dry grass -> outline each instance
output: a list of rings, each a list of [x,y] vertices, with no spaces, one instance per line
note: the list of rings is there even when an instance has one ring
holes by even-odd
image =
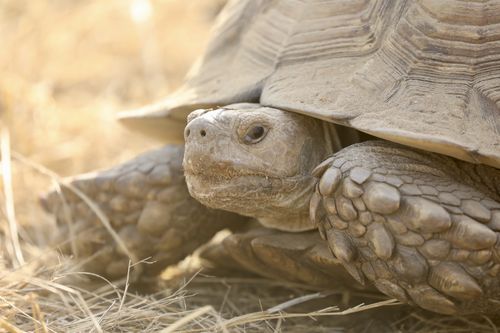
[[[149,0],[92,0],[82,1],[60,0],[1,0],[0,5],[0,73],[0,105],[2,148],[0,211],[0,245],[0,332],[268,332],[407,331],[497,332],[494,323],[487,317],[453,318],[433,315],[369,295],[358,294],[342,290],[317,294],[303,286],[252,278],[219,278],[198,276],[187,284],[150,286],[159,281],[149,281],[150,293],[139,293],[130,286],[128,280],[95,282],[88,273],[75,271],[75,263],[48,247],[55,226],[53,219],[42,212],[37,202],[38,196],[62,176],[80,173],[123,161],[158,144],[121,128],[114,121],[115,112],[136,107],[163,97],[178,86],[189,66],[206,44],[209,25],[223,0],[152,0],[152,16],[141,23],[132,19],[131,8],[139,9]],[[34,170],[43,165],[53,171],[45,174]],[[350,306],[365,301],[372,305]]]

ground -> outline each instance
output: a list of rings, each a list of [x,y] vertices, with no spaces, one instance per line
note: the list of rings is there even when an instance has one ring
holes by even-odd
[[[206,44],[211,25],[224,0],[107,0],[76,1],[72,0],[2,0],[0,4],[0,34],[1,38],[0,67],[0,109],[4,158],[8,156],[7,139],[10,135],[12,154],[12,171],[3,163],[1,182],[0,226],[4,229],[2,239],[4,255],[0,257],[0,331],[13,332],[120,332],[127,331],[158,332],[288,332],[385,331],[390,329],[402,331],[463,331],[496,332],[496,327],[488,317],[456,318],[436,316],[401,305],[394,305],[376,295],[360,295],[345,290],[331,291],[327,297],[314,296],[314,301],[291,307],[281,304],[292,299],[299,303],[302,296],[317,293],[307,287],[251,277],[221,279],[199,275],[185,286],[155,281],[149,281],[152,293],[137,293],[133,286],[129,288],[126,280],[97,284],[86,279],[84,273],[76,273],[71,258],[63,258],[49,246],[54,230],[54,219],[42,211],[38,204],[38,196],[50,187],[58,176],[67,176],[113,165],[161,144],[121,128],[114,119],[117,112],[132,109],[162,98],[181,84],[184,75]],[[15,268],[15,253],[7,251],[13,239],[8,230],[8,222],[17,223],[26,265]],[[378,308],[370,311],[370,306],[350,307],[363,301]],[[283,311],[267,311],[277,305]]]

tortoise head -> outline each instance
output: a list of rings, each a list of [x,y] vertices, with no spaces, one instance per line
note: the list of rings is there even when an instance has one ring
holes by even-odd
[[[266,226],[292,231],[311,229],[308,217],[308,206],[315,182],[311,174],[312,169],[326,157],[323,127],[319,120],[293,113],[254,104],[237,104],[213,110],[197,110],[190,114],[185,131],[185,143],[184,168],[190,194],[208,207],[222,209],[257,218]]]

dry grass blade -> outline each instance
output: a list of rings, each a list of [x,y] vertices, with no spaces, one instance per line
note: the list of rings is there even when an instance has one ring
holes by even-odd
[[[75,242],[76,236],[74,228],[72,215],[66,198],[63,192],[59,183],[55,180],[52,182],[55,189],[61,200],[62,204],[64,219],[68,227],[69,237],[71,249],[72,253],[77,257],[79,256],[79,251],[77,246]]]
[[[23,331],[19,329],[1,317],[0,318],[0,327],[7,331],[9,333],[22,333]]]
[[[10,139],[9,129],[2,123],[0,128],[1,134],[1,157],[2,155],[1,165],[5,202],[5,207],[8,226],[9,244],[8,248],[13,253],[13,263],[15,267],[23,266],[24,260],[19,240],[14,204],[14,198],[12,182],[12,169],[11,162]]]
[[[482,317],[488,324],[491,328],[493,332],[493,333],[497,333],[499,332],[498,329],[491,319],[488,317],[483,315]]]
[[[275,306],[267,310],[268,313],[272,313],[281,312],[293,306],[309,301],[316,299],[323,298],[331,294],[332,293],[327,293],[320,292],[312,294],[311,294],[298,297],[288,301]]]
[[[124,304],[129,286],[130,275],[131,267],[131,262],[129,261],[128,265],[126,278],[125,283],[125,287],[120,301],[120,305],[118,309],[118,312],[120,312]]]
[[[386,306],[392,306],[401,304],[397,299],[390,299],[388,300],[382,301],[366,305],[363,304],[341,311],[336,307],[331,307],[318,311],[303,313],[289,313],[281,312],[277,313],[274,309],[271,313],[269,310],[265,311],[255,312],[225,320],[221,324],[226,328],[241,326],[251,323],[260,322],[277,319],[294,318],[302,318],[306,317],[310,318],[332,316],[344,316]],[[213,330],[222,329],[219,327],[214,327]],[[270,309],[273,309],[280,307],[277,306]],[[298,298],[302,300],[302,297]]]
[[[210,312],[215,312],[214,308],[212,306],[208,305],[199,308],[191,313],[178,320],[168,327],[162,330],[160,333],[170,333],[175,332],[180,328],[184,326],[188,323]]]
[[[36,319],[35,326],[35,333],[48,333],[48,331],[44,320],[44,315],[40,308],[40,307],[37,301],[37,294],[33,293],[29,295],[30,301],[32,305],[32,310],[35,321]]]

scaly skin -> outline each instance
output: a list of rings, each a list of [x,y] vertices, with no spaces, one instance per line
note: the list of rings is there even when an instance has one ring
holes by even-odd
[[[191,194],[206,205],[254,217],[266,226],[297,232],[317,227],[336,257],[359,283],[373,282],[379,290],[402,301],[443,314],[498,311],[500,298],[500,171],[494,168],[462,162],[451,158],[381,141],[369,141],[346,147],[326,160],[325,132],[307,117],[253,104],[241,106],[235,105],[216,110],[198,111],[191,116],[186,131],[186,150],[184,161],[188,186]],[[313,281],[303,270],[303,257],[299,249],[307,249],[310,239],[287,236],[288,241],[263,242],[272,250],[262,251],[262,241],[246,241],[244,236],[234,236],[238,241],[227,240],[226,245],[239,263],[263,275],[292,279],[303,281]],[[310,221],[306,222],[301,218],[306,205],[309,209]],[[286,263],[286,268],[280,268],[280,263],[295,258],[295,264]],[[321,180],[311,183],[310,178],[313,174]],[[294,242],[293,251],[287,245]],[[258,127],[265,127],[264,133]]]
[[[192,198],[187,191],[182,168],[183,145],[170,145],[163,148],[145,153],[125,163],[106,171],[73,177],[69,182],[92,199],[107,216],[113,228],[123,241],[129,251],[139,260],[150,258],[146,261],[154,263],[142,265],[143,273],[149,275],[156,274],[167,266],[178,262],[208,240],[218,231],[229,226],[237,226],[244,218],[232,213],[207,208]],[[112,278],[123,277],[127,272],[129,259],[116,243],[89,206],[68,189],[63,189],[63,196],[53,190],[42,201],[45,208],[56,216],[60,231],[58,241],[63,252],[74,255],[82,259],[83,269],[95,273]],[[70,239],[73,234],[75,239]]]
[[[495,312],[499,310],[500,288],[500,196],[498,190],[500,183],[500,171],[486,166],[474,165],[439,155],[422,152],[385,142],[373,141],[348,147],[339,152],[315,170],[320,179],[311,203],[311,218],[319,227],[323,236],[328,242],[332,251],[357,281],[363,284],[368,281],[373,282],[379,290],[390,296],[432,311],[448,314],[463,312]]]

